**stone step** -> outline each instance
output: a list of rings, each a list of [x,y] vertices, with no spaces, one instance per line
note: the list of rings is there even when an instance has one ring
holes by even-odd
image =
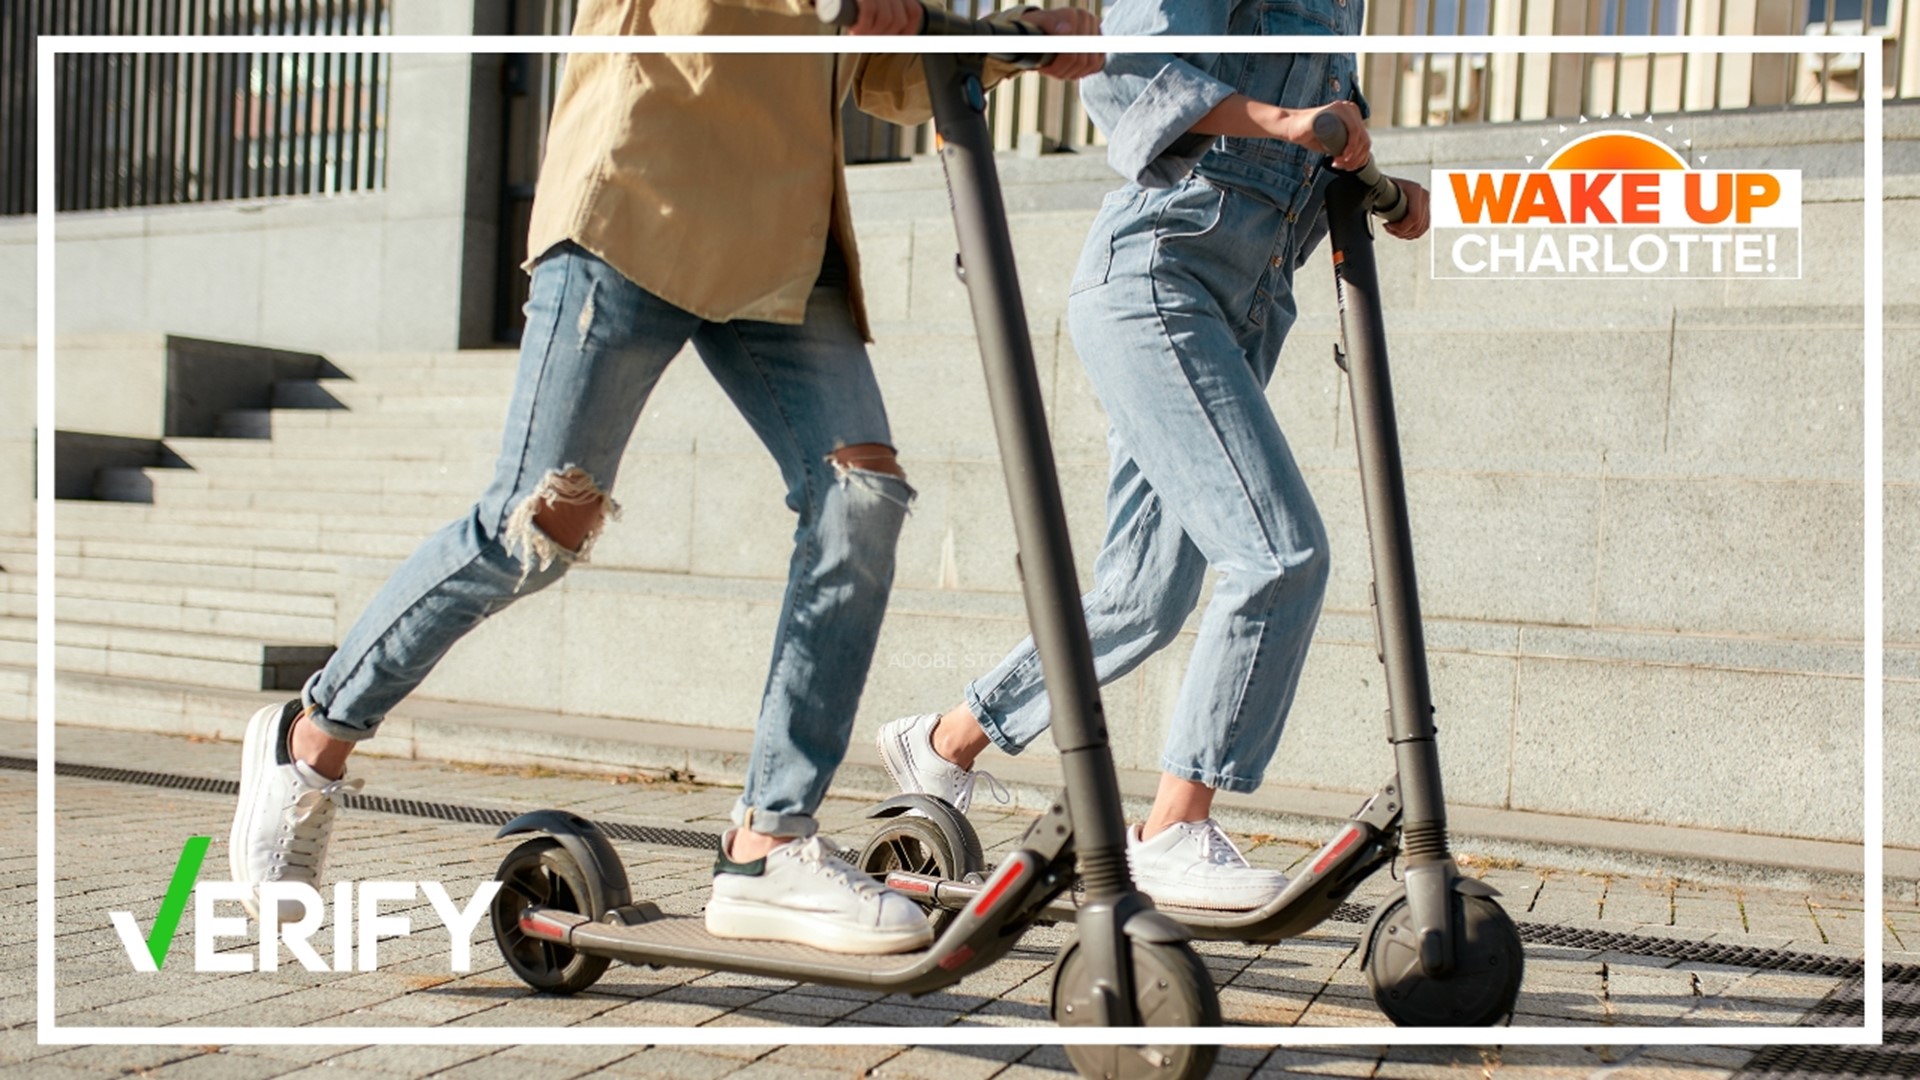
[[[58,551],[69,554],[123,557],[147,554],[158,544],[182,549],[211,540],[221,541],[224,549],[257,553],[248,564],[260,565],[259,552],[284,552],[319,556],[342,555],[378,556],[392,552],[395,540],[418,541],[419,523],[414,521],[390,528],[388,519],[337,521],[329,528],[288,527],[267,514],[258,514],[258,520],[239,526],[211,526],[166,515],[164,508],[147,520],[69,519],[57,530]],[[327,564],[317,559],[294,563],[275,557],[269,563],[310,570]]]
[[[410,416],[457,417],[499,413],[513,386],[511,372],[502,378],[485,380],[461,379],[457,393],[454,386],[331,379],[278,383],[274,410],[381,412]]]
[[[252,540],[252,530],[297,530],[301,532],[387,532],[404,535],[425,528],[437,528],[467,512],[475,492],[455,492],[413,500],[389,513],[368,507],[364,496],[349,494],[317,494],[307,497],[297,492],[275,492],[275,499],[284,496],[285,505],[193,505],[184,491],[181,498],[162,504],[61,500],[57,530],[62,538],[112,538],[148,522],[158,525],[197,525],[208,529],[207,537],[230,533],[235,540]]]
[[[189,565],[213,568],[254,568],[266,570],[303,571],[332,570],[337,562],[336,556],[314,549],[312,544],[293,544],[280,548],[243,543],[207,544],[204,530],[199,530],[198,540],[189,535],[175,539],[115,539],[57,538],[55,550],[59,559],[137,560],[174,565]]]
[[[313,431],[291,433],[285,431],[264,439],[166,440],[166,445],[196,469],[219,463],[288,460],[344,462],[379,462],[385,467],[399,461],[443,462],[478,457],[490,459],[498,452],[502,432],[496,427],[488,429],[466,428],[389,431],[374,436]]]
[[[335,619],[330,611],[323,615],[302,615],[173,602],[144,602],[115,597],[72,598],[63,592],[56,601],[56,617],[63,626],[70,621],[133,628],[258,639],[268,641],[329,641],[335,634]]]
[[[92,580],[76,576],[57,578],[55,589],[62,603],[69,599],[102,601],[119,600],[152,605],[178,605],[244,612],[287,615],[312,619],[333,619],[336,605],[332,597],[311,594],[187,586],[175,584]],[[0,594],[32,598],[37,590],[37,578],[30,574],[0,574]]]
[[[283,409],[279,410],[234,410],[224,415],[220,434],[224,437],[248,439],[278,438],[285,433],[318,432],[331,439],[346,439],[358,434],[364,438],[384,438],[389,432],[419,430],[421,419],[416,415],[385,416],[381,413],[344,409]],[[435,430],[483,432],[491,431],[497,438],[508,396],[503,392],[492,408],[435,418]]]
[[[61,620],[55,633],[55,661],[58,668],[85,674],[144,679],[235,689],[295,689],[332,654],[333,645],[313,642],[269,643],[253,638]],[[33,620],[0,616],[0,664],[32,666],[35,637]]]
[[[458,512],[465,510],[471,500],[457,497],[432,501],[433,512],[412,509],[393,513],[360,511],[347,515],[314,508],[299,510],[260,508],[195,507],[171,502],[164,506],[130,503],[63,500],[57,504],[57,533],[60,537],[109,539],[151,525],[198,526],[209,535],[225,535],[252,543],[257,530],[291,530],[308,536],[329,531],[412,535],[443,525]]]
[[[228,588],[272,592],[281,592],[330,597],[335,595],[340,579],[333,560],[327,560],[325,569],[295,569],[181,561],[141,557],[123,558],[68,556],[57,556],[55,571],[59,579],[79,578],[101,584],[119,582],[213,588]]]
[[[275,461],[257,470],[242,466],[235,470],[150,467],[117,467],[100,470],[96,490],[102,500],[155,503],[193,492],[218,492],[250,495],[269,485],[293,493],[357,493],[367,495],[411,496],[441,494],[450,490],[472,493],[480,491],[492,474],[492,461],[477,458],[451,459],[415,469],[376,467],[376,457],[365,460],[365,467],[346,467],[334,462]]]

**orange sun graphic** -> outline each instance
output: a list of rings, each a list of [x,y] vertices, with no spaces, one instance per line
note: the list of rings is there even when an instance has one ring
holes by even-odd
[[[1543,165],[1544,169],[1569,170],[1624,171],[1687,169],[1686,163],[1669,147],[1654,139],[1631,132],[1605,131],[1580,137],[1558,150]]]

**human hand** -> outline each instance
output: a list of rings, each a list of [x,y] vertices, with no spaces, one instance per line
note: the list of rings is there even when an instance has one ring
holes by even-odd
[[[1388,234],[1401,239],[1410,240],[1418,239],[1428,231],[1430,220],[1429,193],[1421,184],[1394,176],[1393,180],[1406,197],[1408,206],[1407,213],[1398,221],[1384,224],[1384,229]]]
[[[910,35],[920,32],[923,16],[923,10],[918,0],[859,0],[856,21],[846,28],[849,35]]]
[[[1030,11],[1018,17],[1019,21],[1034,27],[1049,35],[1099,35],[1100,19],[1091,12],[1077,7]],[[1038,69],[1041,74],[1067,81],[1076,80],[1100,71],[1105,62],[1105,54],[1062,54],[1057,55],[1047,64]]]
[[[1348,136],[1345,148],[1332,160],[1333,167],[1348,171],[1356,170],[1363,166],[1371,155],[1370,137],[1357,106],[1349,101],[1340,101],[1316,108],[1288,110],[1280,120],[1275,136],[1322,154],[1326,149],[1312,129],[1314,120],[1320,113],[1331,113],[1339,118],[1346,127]]]

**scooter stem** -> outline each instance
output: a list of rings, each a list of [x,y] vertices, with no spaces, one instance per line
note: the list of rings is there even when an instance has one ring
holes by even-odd
[[[1459,874],[1451,858],[1405,488],[1370,225],[1368,188],[1353,177],[1337,177],[1328,187],[1326,199],[1359,464],[1373,567],[1372,601],[1379,657],[1384,666],[1389,705],[1388,726],[1404,797],[1403,839],[1409,904],[1420,939],[1422,967],[1436,979],[1452,968],[1452,880]]]

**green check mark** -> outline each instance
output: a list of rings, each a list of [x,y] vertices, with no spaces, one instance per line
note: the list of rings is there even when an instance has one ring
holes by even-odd
[[[211,842],[209,837],[195,836],[186,841],[164,899],[147,938],[147,946],[157,968],[162,967]]]

